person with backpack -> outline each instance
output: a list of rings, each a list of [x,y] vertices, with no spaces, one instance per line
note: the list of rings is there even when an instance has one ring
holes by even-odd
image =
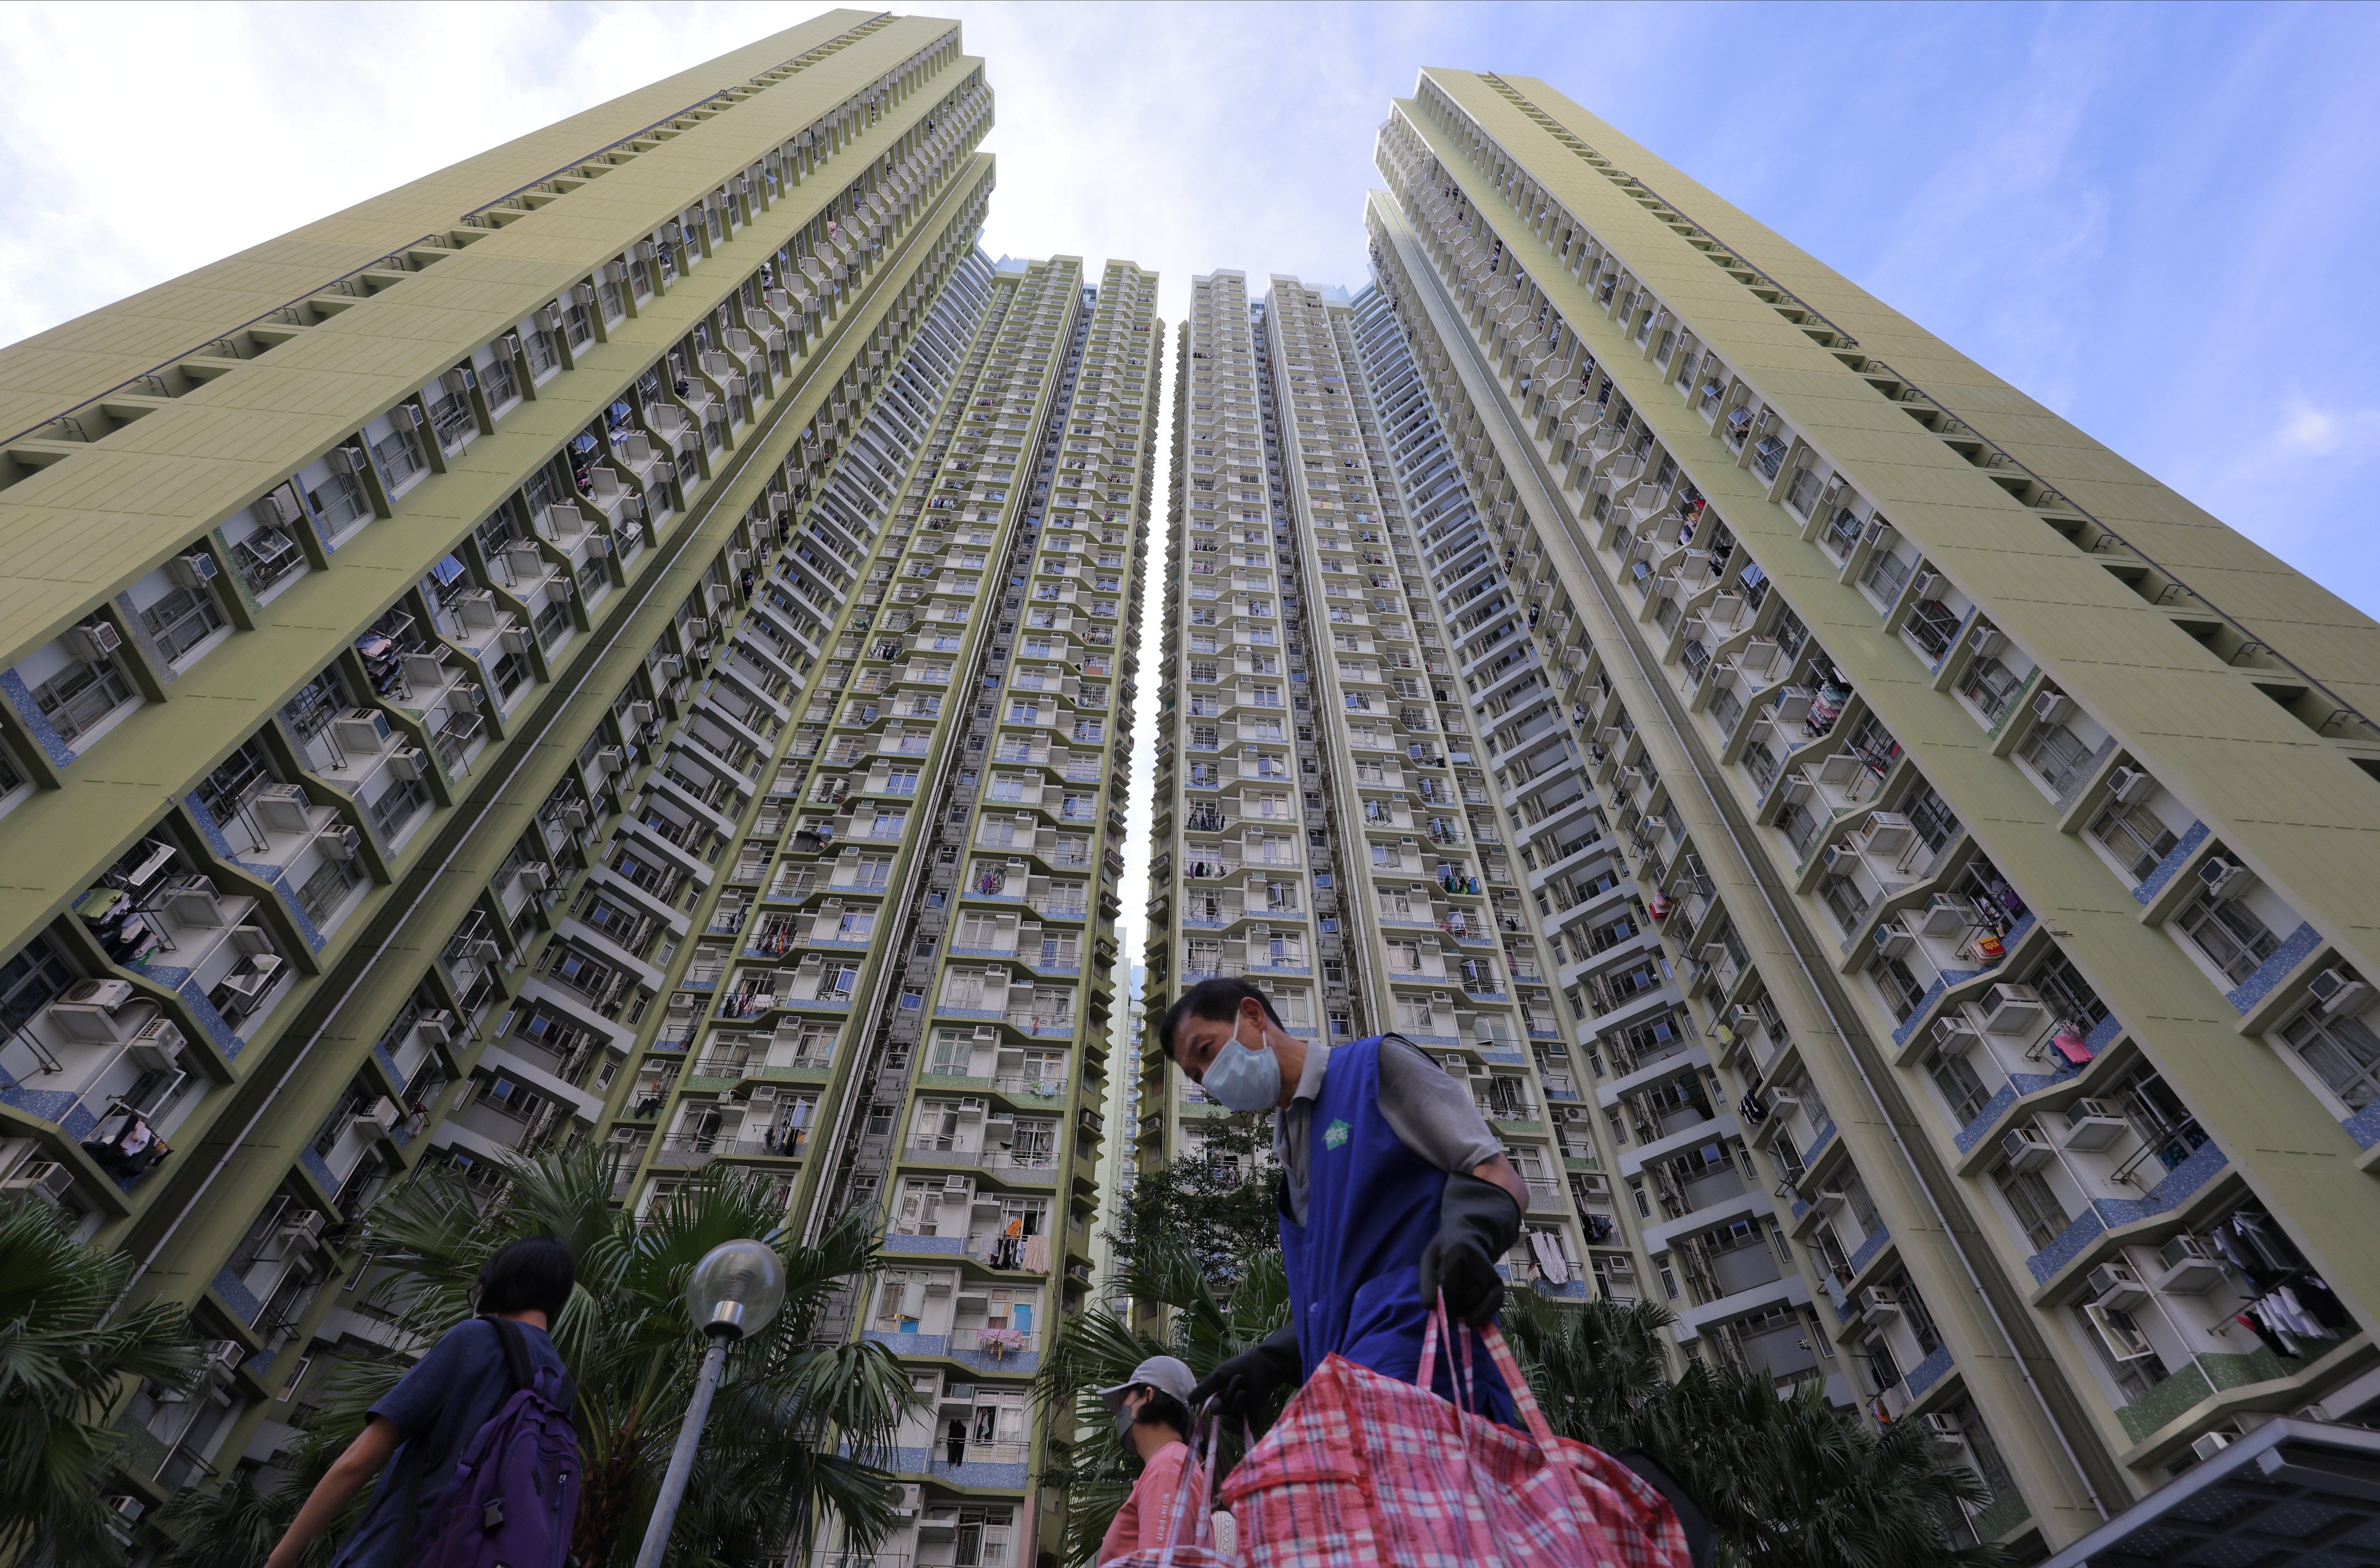
[[[501,1559],[507,1568],[560,1568],[568,1550],[579,1480],[569,1380],[547,1330],[570,1298],[576,1260],[563,1241],[529,1236],[502,1247],[480,1270],[475,1293],[478,1316],[452,1329],[369,1411],[365,1428],[326,1471],[266,1562],[265,1568],[297,1568],[307,1549],[373,1477],[387,1471],[361,1520],[333,1560],[332,1568],[457,1568]]]

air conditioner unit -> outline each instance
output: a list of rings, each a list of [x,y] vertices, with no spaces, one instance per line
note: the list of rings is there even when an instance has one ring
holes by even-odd
[[[1955,935],[1971,923],[1971,910],[1952,895],[1935,894],[1918,919],[1919,929],[1926,935],[1940,937]]]
[[[739,574],[749,568],[751,560],[749,550],[740,549],[730,549],[728,557],[730,570]]]
[[[2352,971],[2343,967],[2333,967],[2318,972],[2309,983],[2309,989],[2325,1014],[2352,1013],[2360,1010],[2370,999],[2371,987],[2354,976]]]
[[[2128,1311],[2148,1301],[2149,1290],[2128,1263],[2111,1261],[2093,1268],[2086,1278],[2095,1303],[2108,1309]]]
[[[2070,698],[2057,692],[2042,692],[2035,696],[2033,706],[2033,714],[2036,721],[2045,725],[2061,723],[2074,709]]]
[[[1633,1277],[1633,1262],[1623,1255],[1612,1254],[1603,1259],[1605,1266],[1603,1271],[1608,1276],[1623,1277]]]
[[[2033,1126],[2020,1126],[2010,1129],[2001,1140],[2001,1147],[2010,1170],[2027,1173],[2049,1163],[2054,1152],[2048,1140]]]
[[[343,711],[333,720],[332,729],[340,747],[350,753],[377,754],[386,743],[392,735],[387,715],[376,708],[351,707]]]
[[[2129,1124],[2115,1106],[2103,1100],[2085,1098],[2074,1102],[2064,1113],[2067,1124],[2062,1141],[2069,1148],[2095,1151],[2104,1149],[2129,1129]]]
[[[338,823],[328,827],[315,838],[316,849],[327,859],[343,862],[353,861],[359,851],[360,837],[358,829],[351,824]]]
[[[1828,871],[1847,874],[1859,862],[1859,852],[1855,845],[1848,840],[1828,845],[1822,853],[1824,866]]]
[[[1940,1414],[1933,1414],[1925,1417],[1926,1424],[1936,1437],[1944,1441],[1953,1441],[1961,1440],[1963,1429],[1956,1417]]]
[[[1871,935],[1878,956],[1888,958],[1901,958],[1914,947],[1914,938],[1900,919],[1896,918],[1879,923]]]
[[[1813,1199],[1811,1206],[1823,1215],[1831,1217],[1843,1212],[1847,1205],[1847,1199],[1841,1191],[1834,1189],[1823,1189]]]
[[[606,776],[616,776],[624,770],[624,752],[620,746],[604,746],[597,751],[595,759],[598,769]]]
[[[520,338],[516,332],[506,332],[501,340],[501,351],[505,356],[516,357],[520,356],[522,350]]]
[[[2109,778],[2109,790],[2114,800],[2120,802],[2131,800],[2135,795],[2143,794],[2154,785],[2146,772],[2135,768],[2119,766],[2112,770]]]
[[[631,726],[640,730],[650,727],[653,723],[655,709],[650,701],[638,700],[627,705],[626,718]]]
[[[133,998],[136,991],[129,982],[117,979],[80,980],[67,989],[62,999],[63,1003],[101,1008],[111,1013]]]
[[[91,664],[106,663],[121,646],[121,637],[116,628],[104,619],[95,619],[69,629],[63,638],[68,653],[80,661]]]
[[[387,770],[393,778],[402,780],[418,780],[424,777],[425,766],[422,751],[419,748],[407,746],[399,748],[390,754],[387,762]]]
[[[1916,574],[1912,585],[1914,597],[1921,600],[1932,597],[1940,584],[1939,574],[1932,572],[1923,572]]]
[[[653,669],[656,680],[664,685],[673,682],[677,679],[683,669],[683,661],[677,655],[663,655],[654,660]]]
[[[418,407],[410,402],[401,402],[391,409],[387,416],[393,428],[400,431],[418,429],[422,422],[422,416]]]
[[[564,319],[558,305],[549,305],[540,308],[535,314],[534,320],[540,330],[550,332],[559,332],[563,330]]]
[[[526,891],[532,893],[542,892],[552,882],[552,867],[549,862],[531,862],[521,866],[516,874],[518,885]]]
[[[1965,1019],[1958,1016],[1946,1016],[1936,1019],[1931,1031],[1937,1049],[1949,1055],[1961,1055],[1972,1051],[1978,1043],[1978,1036]]]
[[[587,806],[582,802],[575,800],[565,803],[562,811],[562,819],[566,828],[573,832],[583,831],[590,820]]]
[[[685,635],[690,642],[698,643],[706,641],[710,636],[710,627],[708,620],[701,617],[692,617],[684,623]]]
[[[988,1101],[978,1097],[966,1097],[957,1101],[956,1113],[959,1117],[978,1119],[986,1116],[989,1110]]]
[[[425,1012],[413,1020],[416,1031],[434,1044],[443,1044],[451,1040],[455,1016],[451,1010],[441,1008]]]
[[[2028,1031],[2043,1017],[2044,1009],[2037,994],[2029,986],[2017,983],[2001,983],[1991,986],[1982,1004],[1984,1028],[1986,1032],[1997,1034],[2019,1034]]]
[[[1881,1285],[1869,1285],[1860,1292],[1861,1309],[1864,1315],[1872,1319],[1899,1313],[1902,1309],[1895,1287]]]
[[[2247,875],[2244,866],[2221,857],[2211,856],[2198,866],[2197,874],[2203,887],[2203,894],[2210,900],[2222,899]]]
[[[264,786],[252,797],[250,804],[254,814],[268,831],[295,834],[306,831],[309,826],[310,803],[302,786],[274,783]]]
[[[1897,531],[1883,517],[1871,517],[1864,530],[1863,542],[1873,549],[1888,549],[1898,539]]]
[[[587,548],[590,557],[600,558],[608,556],[613,552],[613,541],[609,535],[598,532],[590,534],[587,540]]]
[[[209,1370],[227,1374],[235,1370],[248,1357],[246,1346],[237,1339],[210,1342],[207,1364]]]
[[[1868,850],[1881,855],[1897,856],[1916,838],[1913,825],[1909,817],[1899,813],[1878,812],[1870,818],[1864,831],[1864,846]]]
[[[176,1070],[179,1053],[187,1043],[186,1038],[176,1024],[164,1017],[151,1019],[135,1031],[128,1046],[128,1053],[136,1066],[145,1071],[162,1072]]]
[[[1598,1174],[1589,1174],[1579,1177],[1580,1189],[1584,1195],[1590,1198],[1608,1199],[1611,1191],[1609,1176]]]
[[[357,446],[341,446],[331,449],[327,456],[329,465],[333,472],[346,476],[359,476],[369,473],[369,463],[363,448]]]
[[[528,633],[520,629],[508,627],[500,633],[500,645],[506,654],[518,656],[527,654],[531,645]]]
[[[168,886],[161,900],[165,912],[182,924],[216,929],[225,923],[220,898],[210,878],[193,876],[182,879]]]
[[[942,1190],[946,1193],[964,1194],[971,1190],[970,1178],[964,1176],[953,1175],[945,1177]]]
[[[1979,623],[1971,630],[1968,638],[1968,645],[1973,654],[1979,657],[1995,657],[2006,645],[2006,640],[2002,633],[1987,624]]]
[[[2158,1249],[2162,1270],[2155,1284],[2160,1293],[2175,1295],[2204,1295],[2226,1279],[2220,1260],[2194,1236],[2184,1235],[2172,1237]]]
[[[196,549],[171,558],[165,562],[168,577],[179,585],[191,588],[203,589],[219,575],[219,567],[213,556],[203,549]]]
[[[27,1161],[0,1180],[0,1193],[25,1194],[53,1205],[61,1202],[73,1185],[72,1171],[60,1162]]]
[[[772,1085],[758,1085],[750,1089],[747,1101],[754,1106],[773,1105],[779,1097],[779,1089]]]
[[[2216,1430],[2204,1433],[2194,1439],[2191,1446],[2193,1455],[2202,1462],[2210,1461],[2233,1441],[2230,1432]]]

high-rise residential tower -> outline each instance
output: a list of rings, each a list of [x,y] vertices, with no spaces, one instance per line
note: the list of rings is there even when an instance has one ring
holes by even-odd
[[[1478,764],[1513,848],[1526,924],[1542,937],[1609,1186],[1689,1354],[1827,1383],[1886,1421],[1924,1420],[1963,1450],[1992,1496],[1970,1522],[1979,1536],[2055,1548],[2277,1414],[2353,1415],[2380,1398],[2370,1324],[2380,1307],[2380,1046],[2371,1019],[2380,789],[2380,627],[1540,82],[1433,69],[1392,111],[1378,146],[1388,186],[1366,208],[1376,283],[1355,310],[1355,349],[1393,454],[1426,404],[1440,466],[1399,470],[1450,639],[1451,682],[1483,730]]]
[[[0,611],[0,1188],[42,1197],[138,1262],[137,1292],[187,1301],[213,1357],[189,1395],[139,1390],[123,1411],[125,1512],[277,1453],[342,1354],[388,1341],[339,1244],[378,1194],[429,1162],[493,1185],[504,1154],[595,1139],[619,1152],[619,1199],[643,1211],[694,1168],[721,1161],[771,1173],[800,1234],[855,1206],[888,1221],[893,1251],[950,1260],[852,1299],[834,1329],[894,1344],[939,1419],[899,1456],[911,1489],[902,1551],[990,1562],[1031,1542],[1026,1384],[1051,1319],[1084,1298],[1116,957],[1113,920],[1159,338],[1152,275],[1116,262],[1092,284],[1074,259],[992,265],[974,247],[991,187],[990,91],[953,23],[835,11],[0,353],[0,519],[21,561]]]

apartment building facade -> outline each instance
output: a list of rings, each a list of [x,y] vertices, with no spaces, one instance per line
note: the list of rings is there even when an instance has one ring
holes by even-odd
[[[1634,1234],[1690,1352],[1800,1378],[1812,1362],[1880,1421],[1923,1420],[1963,1452],[1991,1495],[1969,1523],[1978,1536],[2055,1549],[2276,1415],[2354,1416],[2380,1395],[2369,1317],[2379,1301],[2369,937],[2380,628],[1538,81],[1432,69],[1382,127],[1357,342],[1384,406],[1427,404],[1475,518],[1432,562],[1464,699],[1479,705],[1496,805],[1522,843],[1526,911],[1549,951]],[[1644,994],[1669,1033],[1640,1036],[1595,935],[1607,911],[1626,911],[1662,981]],[[1747,1287],[1748,1226],[1792,1262]]]
[[[1154,278],[1120,262],[1090,291],[1070,259],[995,269],[974,246],[991,188],[990,89],[952,23],[836,11],[7,351],[0,523],[51,565],[13,580],[0,651],[0,850],[12,869],[1,948],[0,1184],[55,1203],[93,1240],[138,1258],[137,1292],[187,1301],[213,1354],[187,1399],[141,1389],[125,1411],[124,1514],[280,1452],[341,1355],[390,1343],[342,1245],[376,1196],[430,1162],[492,1186],[502,1155],[593,1139],[619,1151],[621,1200],[645,1206],[717,1160],[774,1172],[797,1229],[853,1204],[895,1205],[895,1168],[963,1163],[912,1138],[911,1078],[1028,1111],[965,1163],[1064,1240],[1005,1259],[953,1259],[990,1310],[959,1356],[1023,1384],[1048,1317],[1082,1294],[1112,980],[1114,894],[1155,371]],[[961,850],[996,815],[1030,868],[1002,909],[1024,1000],[995,1012],[983,1064],[917,1060],[927,995],[940,997]],[[1031,1538],[1022,1474],[989,1476],[919,1455],[905,1549],[926,1562]],[[892,963],[888,861],[920,894]],[[1015,838],[1026,812],[1059,831]]]
[[[1636,1297],[1645,1270],[1632,1220],[1613,1202],[1612,1163],[1560,1007],[1554,963],[1526,905],[1530,843],[1514,843],[1494,798],[1479,710],[1459,694],[1458,600],[1445,597],[1447,553],[1475,547],[1479,525],[1439,428],[1378,318],[1337,292],[1275,275],[1258,300],[1237,271],[1196,280],[1177,375],[1171,594],[1166,607],[1147,951],[1151,1021],[1180,990],[1215,974],[1246,975],[1267,990],[1288,1031],[1326,1044],[1394,1031],[1416,1043],[1467,1085],[1532,1189],[1522,1238],[1503,1265],[1507,1275],[1556,1297]],[[1145,1048],[1138,1137],[1145,1162],[1197,1155],[1222,1109]],[[1625,951],[1652,977],[1638,1010],[1675,990],[1649,969],[1641,915]],[[1602,925],[1627,925],[1622,899],[1612,899]]]

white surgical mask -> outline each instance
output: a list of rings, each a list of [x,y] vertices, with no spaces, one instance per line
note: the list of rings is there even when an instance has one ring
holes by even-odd
[[[1271,1048],[1254,1049],[1241,1043],[1236,1024],[1232,1038],[1220,1051],[1202,1077],[1202,1089],[1221,1104],[1235,1112],[1254,1112],[1274,1107],[1278,1104],[1281,1082],[1280,1063]]]

